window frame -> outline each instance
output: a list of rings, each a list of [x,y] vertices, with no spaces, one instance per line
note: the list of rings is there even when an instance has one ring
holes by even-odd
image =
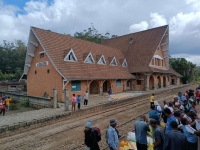
[[[121,87],[122,83],[121,85],[121,79],[117,79],[116,82],[116,87]]]
[[[71,90],[73,92],[77,92],[81,91],[81,81],[80,80],[76,80],[71,82]],[[79,84],[79,88],[77,90],[77,85]],[[75,90],[73,87],[72,89],[73,86],[76,86]],[[73,89],[74,89],[74,90],[73,91]]]
[[[90,52],[86,58],[85,57],[84,63],[95,64],[95,62],[91,52]],[[86,62],[87,60],[87,58],[88,60],[90,56],[92,58],[90,59],[94,62]]]
[[[64,61],[77,62],[78,62],[78,60],[72,48],[65,57],[64,60]],[[68,60],[68,58],[70,54],[72,54],[75,60]]]
[[[126,60],[125,58],[122,64],[122,67],[127,67],[128,65]],[[127,65],[124,65],[125,64]]]
[[[106,65],[106,61],[104,55],[102,55],[97,63],[97,64]],[[105,63],[100,63],[100,62],[102,58],[103,58],[103,59]]]
[[[110,63],[111,66],[117,66],[117,62],[115,57],[113,57],[112,61]],[[112,64],[113,61],[115,61],[116,65]]]

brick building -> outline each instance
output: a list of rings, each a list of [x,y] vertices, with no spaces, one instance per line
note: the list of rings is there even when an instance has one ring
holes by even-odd
[[[41,96],[45,93],[52,97],[54,88],[58,90],[58,99],[63,101],[64,95],[63,90],[68,89],[69,96],[73,93],[82,95],[87,89],[90,94],[98,94],[107,92],[108,88],[112,86],[113,92],[120,92],[128,90],[147,90],[159,88],[162,88],[171,84],[179,84],[181,76],[169,67],[168,48],[168,26],[160,27],[140,32],[130,34],[104,41],[102,45],[78,39],[61,34],[56,33],[49,30],[45,30],[33,27],[30,28],[29,40],[26,57],[23,76],[20,79],[27,79],[27,94],[33,96]]]

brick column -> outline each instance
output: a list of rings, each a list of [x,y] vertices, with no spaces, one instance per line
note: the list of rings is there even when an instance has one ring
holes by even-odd
[[[163,84],[164,84],[163,80],[163,76],[160,76],[161,82],[161,88],[163,88]]]

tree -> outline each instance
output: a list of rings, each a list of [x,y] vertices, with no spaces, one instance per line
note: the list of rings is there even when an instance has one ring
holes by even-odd
[[[3,43],[4,44],[0,45],[0,70],[4,73],[15,73],[17,69],[18,70],[23,70],[24,66],[25,59],[27,46],[26,47],[25,43],[20,40],[16,40],[14,43],[12,42],[3,41]]]
[[[82,31],[84,32],[75,32],[74,37],[77,38],[88,41],[93,42],[99,44],[103,43],[101,42],[103,41],[110,38],[110,36],[109,38],[110,34],[111,33],[107,32],[105,34],[101,34],[97,32],[99,31],[95,29],[97,28],[94,28],[93,24],[92,27],[87,29],[87,30]],[[117,35],[112,35],[111,38],[113,38],[117,37]]]
[[[198,76],[198,70],[196,66],[196,65],[189,61],[188,61],[184,58],[174,58],[170,57],[170,64],[174,70],[183,76],[182,78],[182,82],[185,83],[193,81],[195,81]]]
[[[3,75],[3,77],[0,77],[0,80],[6,80],[15,79],[19,79],[20,74],[22,74],[22,71],[24,67],[26,52],[27,47],[25,43],[20,40],[16,40],[15,42],[11,42],[3,41],[3,43],[4,44],[0,45],[0,68],[1,72]]]

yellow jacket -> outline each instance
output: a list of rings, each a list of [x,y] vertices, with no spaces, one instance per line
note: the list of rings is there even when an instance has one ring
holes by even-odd
[[[6,106],[10,106],[10,104],[11,98],[8,98],[4,101],[6,101]]]
[[[150,102],[154,102],[154,96],[151,96],[150,98]]]

